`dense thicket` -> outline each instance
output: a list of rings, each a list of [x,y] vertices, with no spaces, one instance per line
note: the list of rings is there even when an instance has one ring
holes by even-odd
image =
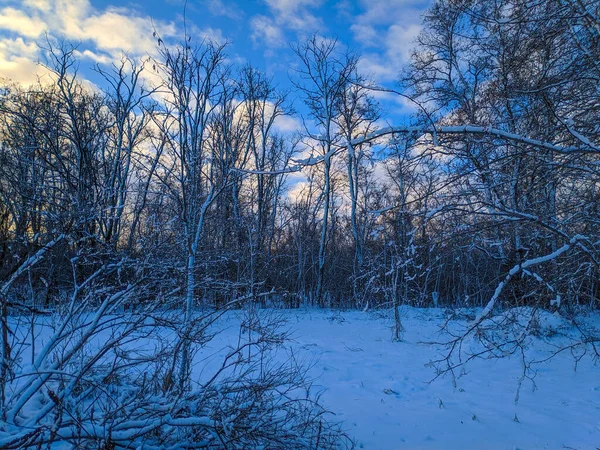
[[[488,302],[500,281],[509,276],[500,298],[511,304],[594,304],[598,297],[598,76],[598,10],[594,2],[544,2],[437,1],[429,11],[410,68],[401,78],[402,92],[420,106],[414,126],[377,130],[386,115],[376,107],[368,82],[357,72],[355,56],[341,54],[333,41],[313,39],[295,48],[300,66],[292,82],[307,106],[309,125],[299,136],[280,136],[275,125],[279,117],[293,113],[287,94],[277,89],[267,77],[252,67],[235,68],[225,63],[224,48],[215,44],[159,46],[160,58],[142,67],[129,60],[110,68],[96,68],[103,80],[99,88],[88,88],[77,75],[73,51],[54,48],[47,61],[55,76],[51,85],[24,87],[6,83],[1,100],[0,231],[1,235],[0,274],[7,281],[29,256],[52,243],[42,261],[27,267],[7,290],[15,303],[51,307],[73,289],[72,266],[84,273],[115,258],[135,261],[134,268],[146,267],[150,290],[161,289],[176,303],[218,305],[245,294],[290,305],[311,304],[351,307],[387,303],[482,305]],[[163,82],[151,86],[143,77],[148,69]],[[530,270],[520,266],[537,258],[550,259]],[[287,176],[301,168],[304,181],[290,183]]]

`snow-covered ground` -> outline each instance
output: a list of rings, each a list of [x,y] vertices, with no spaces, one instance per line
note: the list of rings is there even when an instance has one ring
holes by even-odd
[[[305,311],[282,311],[294,336],[293,348],[298,358],[313,365],[310,372],[315,381],[315,387],[323,391],[322,401],[328,409],[336,413],[335,419],[344,422],[347,433],[355,439],[358,448],[377,450],[406,449],[600,449],[600,368],[587,356],[580,361],[575,372],[573,355],[564,351],[548,362],[535,365],[537,390],[526,380],[521,388],[519,402],[514,402],[523,366],[517,356],[498,360],[474,360],[466,368],[466,374],[458,378],[456,388],[449,377],[440,378],[430,383],[435,374],[428,362],[440,356],[441,347],[423,342],[444,340],[438,329],[445,319],[443,310],[420,310],[407,308],[402,312],[405,331],[402,342],[392,342],[391,319],[381,314],[357,312]],[[530,340],[528,355],[541,359],[556,350],[560,337]],[[213,350],[237,337],[236,312],[221,320],[225,330],[210,346]],[[541,326],[568,327],[567,321],[551,318]],[[199,354],[196,370],[206,366],[205,354]],[[287,353],[282,351],[278,358],[287,358]]]
[[[443,356],[443,346],[430,342],[447,340],[448,336],[440,333],[440,326],[449,318],[449,312],[439,309],[403,308],[402,319],[405,331],[401,342],[392,341],[392,317],[390,312],[336,312],[324,310],[257,310],[258,314],[282,317],[294,340],[276,348],[272,362],[287,362],[292,351],[295,360],[310,366],[309,375],[314,381],[315,394],[321,392],[321,403],[336,415],[329,419],[342,423],[348,435],[355,440],[357,448],[373,450],[416,449],[560,449],[596,450],[600,448],[600,365],[588,354],[580,359],[575,370],[575,357],[581,357],[581,350],[561,352],[548,361],[534,365],[536,390],[528,379],[521,386],[518,403],[515,399],[523,367],[519,355],[498,359],[477,359],[470,362],[455,382],[448,376],[435,379],[435,372],[430,362]],[[194,356],[193,379],[198,382],[210,378],[221,365],[228,346],[237,346],[241,321],[246,311],[229,311],[212,325],[217,335]],[[570,342],[568,336],[576,333],[573,325],[565,319],[547,312],[540,312],[537,336],[526,339],[526,358],[543,360]],[[158,327],[142,338],[129,340],[128,345],[140,352],[151,351],[159,340],[172,340],[175,336]],[[465,311],[462,318],[454,318],[449,322],[454,329],[467,325],[478,311]],[[600,314],[586,315],[582,320],[593,327],[596,337],[600,328]],[[37,352],[49,338],[49,325],[39,328]],[[28,328],[23,321],[15,330],[26,345]],[[106,333],[102,332],[94,338],[88,351],[94,352]],[[465,341],[466,348],[477,348],[477,341]],[[32,400],[29,410],[40,406]]]

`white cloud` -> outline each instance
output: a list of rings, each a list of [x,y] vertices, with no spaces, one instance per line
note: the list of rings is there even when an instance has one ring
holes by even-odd
[[[265,0],[271,16],[260,15],[254,16],[250,23],[252,31],[252,37],[255,42],[264,44],[269,48],[278,48],[284,46],[286,41],[285,32],[290,30],[302,36],[308,35],[324,28],[324,24],[321,18],[314,15],[310,10],[318,7],[322,4],[322,0]]]
[[[96,52],[86,49],[82,51],[77,50],[74,52],[75,56],[81,59],[87,59],[99,64],[109,64],[113,62],[113,58],[101,53]]]
[[[232,19],[241,19],[242,15],[239,9],[231,4],[227,5],[221,0],[204,0],[203,3],[208,9],[210,13],[216,16],[223,16]]]
[[[287,183],[288,189],[287,193],[288,195],[288,199],[294,202],[306,200],[307,195],[307,191],[309,184],[305,175],[299,172],[288,175]]]
[[[20,56],[30,58],[37,54],[38,48],[35,43],[26,43],[21,37],[14,39],[3,39],[0,43],[0,52],[3,56],[7,57],[14,56]]]
[[[315,16],[310,12],[310,8],[319,7],[322,0],[266,0],[267,4],[274,15],[276,21],[294,30],[314,30],[319,28],[322,23],[320,19]]]
[[[208,27],[204,28],[200,28],[194,25],[188,25],[188,34],[198,41],[195,42],[198,42],[205,39],[221,44],[225,44],[227,42],[227,38],[223,34],[222,30],[217,28]],[[177,34],[175,30],[175,35]]]
[[[394,24],[388,29],[386,39],[386,54],[395,60],[408,61],[410,58],[414,43],[421,30],[421,26],[418,24],[412,24],[404,25]]]
[[[421,0],[411,0],[392,2],[385,0],[362,0],[363,13],[355,17],[351,28],[355,41],[362,45],[366,52],[360,67],[367,73],[374,77],[376,81],[385,83],[395,80],[401,70],[410,59],[410,54],[413,44],[421,29],[421,14],[428,3]]]
[[[51,4],[52,0],[24,0],[23,2],[23,6],[30,8],[35,8],[35,9],[48,12],[51,8]]]
[[[0,52],[0,69],[1,77],[5,77],[7,79],[20,82],[25,85],[29,85],[35,83],[39,77],[43,78],[48,75],[48,71],[42,67],[38,65],[32,60],[25,57],[21,57],[15,56],[7,58]]]
[[[4,39],[0,39],[0,76],[27,84],[34,83],[38,78],[47,75],[48,71],[44,68],[36,64],[37,55],[39,50],[36,44],[31,42],[27,43],[23,38],[20,37],[13,39],[8,38]]]
[[[392,80],[398,75],[397,64],[394,64],[383,55],[375,53],[367,53],[359,61],[359,68],[360,72],[379,82]]]
[[[89,0],[25,0],[17,7],[3,8],[0,12],[0,72],[4,76],[23,83],[29,83],[35,80],[37,74],[44,73],[44,69],[36,65],[41,56],[41,51],[36,44],[41,40],[44,32],[48,33],[51,38],[65,39],[76,44],[80,43],[78,50],[80,56],[102,64],[120,59],[124,51],[132,57],[139,58],[156,52],[156,41],[152,34],[155,29],[165,39],[177,36],[177,28],[173,22],[153,21],[128,9],[109,7],[103,10],[94,9]],[[206,30],[212,36],[220,36],[218,30]]]
[[[337,12],[338,16],[348,19],[351,19],[353,15],[354,8],[352,2],[349,0],[339,0],[334,6]]]
[[[283,31],[279,26],[273,24],[272,20],[265,16],[260,15],[252,18],[251,23],[252,34],[251,36],[254,41],[263,43],[270,48],[275,48],[282,47],[285,43],[285,39]]]
[[[404,0],[400,1],[380,0],[361,0],[360,2],[363,8],[363,13],[356,17],[356,23],[385,25],[415,23],[420,23],[423,10],[431,3],[426,0]]]
[[[353,33],[356,40],[364,45],[369,46],[373,46],[377,41],[378,34],[376,29],[373,25],[362,23],[354,23],[350,28]]]
[[[302,124],[299,118],[295,116],[281,115],[276,118],[274,122],[274,126],[275,130],[281,133],[285,134],[289,134],[298,131],[302,130]]]
[[[372,51],[366,53],[362,58],[359,64],[362,72],[372,77],[379,82],[387,82],[396,80],[403,67],[409,62],[415,40],[422,28],[418,25],[412,24],[407,26],[394,24],[390,26],[387,30],[376,34],[373,40],[377,40],[381,43],[381,47],[376,52]]]
[[[43,31],[45,27],[45,23],[35,17],[31,17],[22,11],[8,7],[0,10],[0,30],[7,30],[26,37],[35,38],[39,36]]]

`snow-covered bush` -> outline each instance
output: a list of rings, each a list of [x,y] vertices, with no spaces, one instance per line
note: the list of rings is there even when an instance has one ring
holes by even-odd
[[[280,318],[248,311],[241,323],[238,343],[225,349],[216,348],[217,355],[207,362],[205,352],[195,352],[212,345],[219,319],[232,311],[197,312],[192,321],[192,333],[183,333],[179,311],[166,310],[157,302],[123,313],[122,305],[136,295],[136,287],[125,286],[114,292],[97,292],[52,314],[32,318],[21,316],[8,317],[8,326],[13,336],[11,366],[2,382],[2,424],[0,428],[0,449],[16,449],[32,447],[49,448],[111,449],[118,448],[218,448],[237,449],[260,448],[297,448],[326,449],[352,446],[339,426],[330,422],[326,410],[320,406],[302,367],[291,354],[288,363],[270,363],[270,351],[287,343],[288,336]],[[187,338],[196,355],[188,381],[183,387],[176,382],[182,343]],[[91,300],[102,298],[99,304]]]

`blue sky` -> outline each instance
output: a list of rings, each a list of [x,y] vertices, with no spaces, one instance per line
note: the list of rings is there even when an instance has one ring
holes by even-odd
[[[185,11],[185,24],[190,34],[230,42],[228,53],[232,61],[242,63],[248,62],[272,75],[280,86],[289,87],[289,75],[297,62],[290,48],[290,43],[297,42],[313,34],[338,38],[340,44],[362,55],[360,70],[379,84],[391,86],[409,57],[412,43],[420,30],[421,16],[429,4],[429,0],[236,0],[188,0],[187,4],[182,0],[131,1],[123,0],[0,0],[0,76],[27,83],[33,81],[38,74],[44,75],[44,69],[36,64],[41,54],[37,44],[44,41],[44,33],[79,44],[82,71],[96,63],[107,64],[118,58],[124,51],[137,58],[154,51],[153,26],[167,40],[177,40],[183,33]],[[380,98],[391,116],[401,117],[411,110],[400,98]]]

